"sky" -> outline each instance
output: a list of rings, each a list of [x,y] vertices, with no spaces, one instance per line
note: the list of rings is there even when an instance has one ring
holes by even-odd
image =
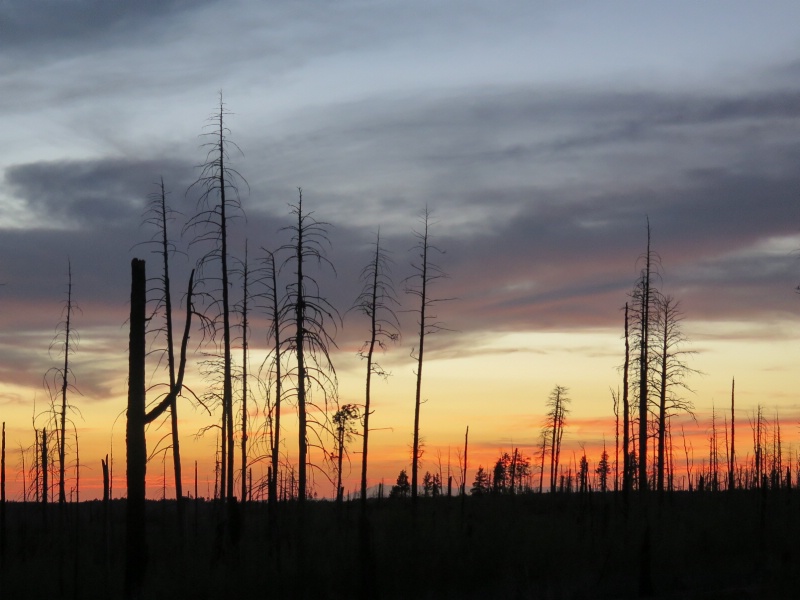
[[[174,294],[179,295],[203,247],[180,235],[181,225],[196,212],[196,194],[189,189],[205,159],[203,132],[223,95],[232,142],[231,163],[247,182],[240,187],[243,211],[232,224],[232,254],[242,258],[246,241],[253,260],[285,243],[291,205],[302,186],[304,206],[329,225],[328,257],[337,272],[316,271],[322,290],[342,315],[333,352],[340,402],[363,403],[364,364],[356,354],[367,333],[366,322],[350,310],[377,231],[391,254],[403,336],[379,360],[392,376],[375,384],[370,483],[392,483],[400,469],[409,468],[414,405],[414,297],[404,293],[422,210],[429,209],[437,263],[448,276],[433,287],[444,329],[426,343],[421,428],[425,446],[423,472],[449,459],[455,472],[467,425],[470,429],[469,473],[515,447],[532,455],[550,391],[556,384],[569,387],[573,410],[564,440],[568,456],[585,444],[591,455],[614,438],[611,391],[621,385],[623,307],[639,274],[649,219],[661,290],[680,300],[693,375],[688,380],[698,422],[691,424],[699,462],[713,407],[729,405],[731,378],[736,377],[737,405],[746,416],[759,404],[782,417],[785,439],[796,437],[800,406],[797,395],[800,190],[800,4],[774,1],[768,9],[750,2],[531,2],[309,1],[33,1],[0,3],[0,73],[3,143],[0,150],[0,415],[7,427],[9,462],[21,471],[24,450],[48,419],[47,373],[64,359],[52,344],[61,320],[71,263],[79,345],[72,356],[74,427],[79,432],[82,498],[97,494],[101,456],[114,454],[115,491],[124,494],[124,423],[130,258],[146,258],[151,277],[158,265],[142,215],[162,176],[175,211]],[[198,460],[202,496],[213,486],[213,433],[196,434],[216,420],[187,398],[179,406],[185,469]],[[163,453],[155,453],[148,468],[148,494],[161,497]],[[255,316],[251,342],[255,370],[265,345],[264,321]],[[194,390],[209,386],[198,374],[203,348],[196,345],[188,376]],[[354,446],[345,488],[357,486],[360,457]],[[148,449],[163,449],[165,428],[148,430]],[[332,493],[324,473],[317,470],[315,489],[321,497]],[[285,456],[291,463],[298,433],[288,430]],[[151,383],[165,380],[153,359]],[[21,498],[20,472],[9,483]]]

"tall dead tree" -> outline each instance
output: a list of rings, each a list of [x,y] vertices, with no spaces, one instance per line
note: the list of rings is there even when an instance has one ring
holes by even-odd
[[[546,436],[550,444],[550,491],[555,493],[558,482],[558,473],[562,441],[567,414],[570,412],[567,406],[571,401],[567,394],[568,388],[556,384],[551,392],[547,401],[548,412],[545,418],[543,429],[547,430]]]
[[[645,264],[638,289],[640,293],[639,324],[640,328],[639,343],[639,404],[638,408],[639,416],[639,474],[639,493],[645,493],[648,487],[647,466],[648,416],[648,372],[650,356],[649,336],[650,330],[650,310],[652,302],[651,271],[651,237],[649,217],[647,223],[647,248],[644,257]]]
[[[74,375],[70,366],[71,353],[75,350],[78,340],[77,334],[74,330],[72,319],[74,313],[78,308],[73,301],[72,294],[72,285],[71,262],[68,260],[68,274],[67,295],[62,312],[62,320],[58,325],[55,337],[50,347],[51,353],[55,347],[63,354],[63,368],[52,367],[45,376],[45,384],[51,399],[51,409],[52,421],[57,433],[56,438],[58,461],[58,500],[61,505],[66,502],[65,474],[66,466],[66,425],[69,420],[68,411],[75,409],[68,401],[68,393],[74,391]]]
[[[281,416],[283,393],[282,353],[283,337],[283,318],[285,314],[278,291],[276,262],[274,253],[262,248],[265,253],[257,283],[261,284],[265,290],[257,297],[270,322],[269,335],[270,352],[261,367],[259,381],[264,381],[267,388],[265,395],[269,398],[271,384],[274,380],[274,396],[267,410],[268,419],[266,423],[269,442],[270,466],[268,472],[268,500],[270,511],[270,518],[274,518],[278,497],[279,458],[281,434]]]
[[[167,193],[162,176],[158,185],[158,191],[150,196],[150,205],[145,217],[145,222],[153,226],[156,231],[151,241],[157,245],[157,252],[161,260],[161,273],[156,290],[158,295],[154,312],[159,312],[163,309],[163,326],[156,332],[165,334],[167,366],[169,382],[168,393],[172,401],[169,407],[171,432],[174,480],[178,510],[182,514],[183,500],[180,448],[180,441],[178,428],[177,395],[169,393],[176,388],[176,368],[173,329],[173,312],[170,279],[169,257],[176,250],[168,235],[168,222],[174,219],[174,212],[167,205],[166,199]],[[151,317],[147,322],[153,322]]]
[[[222,497],[229,499],[234,498],[234,449],[233,396],[231,342],[231,307],[230,298],[229,239],[228,232],[231,219],[242,211],[238,185],[246,182],[236,169],[229,166],[229,149],[241,150],[229,139],[230,131],[224,123],[229,114],[220,94],[218,110],[209,119],[208,131],[202,135],[209,140],[201,146],[207,150],[205,162],[200,166],[201,174],[189,189],[199,187],[198,213],[189,220],[184,229],[195,231],[195,236],[191,244],[210,243],[212,248],[199,260],[199,266],[204,279],[208,279],[204,270],[208,263],[219,263],[219,276],[210,278],[218,281],[217,295],[211,301],[218,311],[215,323],[214,334],[221,333],[222,341],[221,449],[222,459],[221,463]]]
[[[413,232],[418,241],[414,249],[418,254],[417,261],[412,262],[413,274],[405,280],[405,289],[407,293],[417,297],[419,308],[411,310],[418,314],[418,346],[416,350],[416,382],[412,458],[412,477],[411,488],[412,504],[416,506],[418,491],[418,471],[420,463],[420,409],[422,401],[422,384],[425,343],[427,336],[445,329],[434,312],[435,306],[448,299],[432,297],[430,288],[436,282],[448,276],[430,256],[435,252],[444,252],[430,242],[431,214],[427,207],[421,215],[421,230]]]
[[[679,395],[679,390],[690,391],[686,379],[689,374],[699,373],[687,365],[686,358],[694,352],[685,349],[686,338],[682,330],[682,315],[679,302],[669,295],[656,294],[654,300],[653,336],[654,344],[653,354],[656,366],[656,372],[653,377],[658,394],[657,429],[657,448],[656,485],[658,493],[664,491],[665,472],[667,464],[665,443],[668,418],[677,411],[691,412],[693,408],[692,403]]]
[[[194,269],[190,275],[186,300],[186,320],[176,376],[168,394],[151,410],[146,410],[145,366],[146,344],[146,282],[145,261],[134,258],[131,264],[131,308],[130,312],[128,398],[126,433],[128,499],[126,506],[126,562],[125,593],[128,598],[138,597],[143,583],[147,564],[147,548],[145,534],[145,482],[147,457],[145,427],[165,412],[182,392],[193,309],[192,300]],[[104,494],[109,491],[108,464],[104,462]]]
[[[43,505],[48,503],[48,449],[47,432],[46,428],[42,428],[41,450],[40,455],[42,479],[42,490],[41,501]]]
[[[632,486],[632,472],[630,460],[630,453],[631,433],[630,429],[631,417],[629,394],[630,345],[629,326],[629,304],[625,303],[624,323],[625,353],[623,371],[623,387],[622,392],[623,414],[623,480],[622,485],[623,493],[627,499]]]
[[[376,348],[385,351],[388,342],[395,342],[399,336],[399,325],[394,309],[398,304],[391,278],[390,270],[391,262],[387,253],[381,246],[379,231],[376,235],[374,254],[372,260],[361,272],[362,290],[355,302],[354,309],[366,316],[370,324],[370,335],[359,351],[359,355],[367,361],[364,411],[363,416],[363,435],[360,491],[362,510],[366,510],[369,425],[369,421],[372,410],[371,395],[373,374],[385,378],[389,375],[374,359]]]
[[[247,246],[245,243],[245,257],[242,266],[242,277],[243,291],[241,312],[242,344],[242,406],[241,411],[242,415],[241,432],[241,501],[245,502],[247,498],[247,459],[248,425],[248,339],[249,332],[248,319],[248,308],[249,292],[248,288],[250,275],[248,264]]]
[[[734,444],[735,438],[735,378],[732,378],[731,393],[731,435],[730,452],[728,470],[728,490],[735,490],[735,448]]]
[[[287,298],[282,313],[294,333],[287,341],[289,353],[294,356],[296,363],[292,372],[298,409],[298,473],[297,486],[299,503],[304,504],[307,494],[309,455],[309,446],[323,446],[323,430],[328,429],[327,420],[329,404],[335,402],[337,382],[329,351],[335,344],[330,328],[335,328],[340,315],[326,298],[321,295],[318,283],[307,271],[308,263],[325,264],[335,272],[332,263],[325,257],[325,248],[330,244],[327,232],[329,224],[315,220],[312,212],[304,212],[302,189],[298,189],[298,202],[289,208],[296,219],[294,224],[285,228],[291,235],[291,242],[280,249],[291,252],[291,256],[284,261],[283,267],[294,267],[294,281],[287,287]],[[320,390],[322,404],[316,404],[309,392],[312,384]],[[309,443],[309,432],[315,436],[315,442]]]

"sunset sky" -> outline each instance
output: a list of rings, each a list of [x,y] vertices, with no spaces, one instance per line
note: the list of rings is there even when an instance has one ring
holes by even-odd
[[[131,257],[147,258],[149,275],[157,275],[158,257],[140,244],[153,234],[141,219],[156,182],[163,176],[172,208],[191,217],[197,196],[187,192],[205,158],[201,135],[222,91],[229,115],[232,164],[248,181],[241,194],[245,217],[233,222],[233,254],[242,256],[246,237],[252,255],[285,244],[290,205],[303,187],[304,205],[331,225],[329,257],[338,274],[319,272],[321,289],[344,316],[333,355],[341,402],[363,403],[364,364],[355,354],[367,334],[366,323],[349,310],[360,289],[358,280],[378,228],[394,262],[393,275],[403,310],[414,310],[414,297],[403,293],[422,209],[432,210],[431,241],[445,252],[435,259],[448,275],[432,292],[446,299],[437,312],[446,330],[429,339],[424,373],[421,429],[425,444],[422,471],[436,469],[437,452],[457,469],[456,453],[470,427],[470,473],[516,447],[532,455],[549,392],[557,384],[569,387],[573,410],[564,440],[568,461],[583,442],[596,462],[603,440],[614,446],[611,390],[621,385],[623,307],[639,272],[649,217],[653,250],[660,256],[659,288],[681,300],[691,366],[704,374],[689,378],[698,424],[690,422],[699,464],[710,426],[711,406],[728,407],[733,376],[742,426],[759,402],[770,416],[779,410],[787,439],[797,438],[800,407],[796,372],[800,354],[800,105],[800,4],[793,2],[632,2],[310,1],[37,1],[0,4],[0,73],[3,143],[0,149],[0,419],[6,422],[8,463],[21,469],[20,449],[33,443],[33,425],[46,426],[48,397],[42,378],[63,359],[49,350],[66,296],[67,260],[72,263],[78,346],[72,366],[80,394],[72,396],[80,445],[82,499],[97,494],[101,458],[114,449],[115,495],[124,493],[124,461],[127,325]],[[392,376],[375,384],[370,483],[391,482],[410,462],[414,393],[414,315],[401,311],[402,339],[379,359]],[[179,405],[187,486],[194,459],[200,462],[201,495],[210,476],[213,489],[213,433],[196,439],[196,431],[217,421],[185,398]],[[177,220],[174,294],[179,297],[200,250],[181,234]],[[161,454],[148,465],[148,494],[161,497]],[[267,332],[253,327],[254,371]],[[354,453],[347,490],[355,489],[361,455]],[[207,385],[196,374],[199,352],[190,358],[193,390]],[[150,428],[147,447],[152,451],[167,429]],[[296,456],[297,432],[287,430],[287,453]],[[22,498],[20,477],[9,476],[12,498]],[[333,488],[318,474],[316,491],[328,497]]]

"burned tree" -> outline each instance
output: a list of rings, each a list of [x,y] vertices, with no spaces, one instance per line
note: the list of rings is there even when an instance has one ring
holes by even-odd
[[[556,491],[561,447],[566,418],[570,411],[567,406],[571,401],[567,394],[569,389],[557,384],[551,392],[547,401],[548,410],[543,427],[543,438],[549,441],[550,469],[550,489],[551,493]]]
[[[69,420],[68,412],[76,409],[69,403],[68,394],[77,391],[74,384],[75,378],[70,366],[70,359],[77,346],[79,338],[72,322],[73,314],[79,309],[73,300],[71,262],[68,260],[68,272],[67,295],[62,312],[63,319],[57,327],[55,337],[50,347],[51,352],[56,348],[63,356],[63,367],[53,367],[46,374],[44,383],[50,397],[51,409],[50,407],[51,421],[56,432],[55,442],[57,450],[58,464],[58,502],[63,505],[66,501],[65,481],[66,459],[66,427]]]
[[[307,492],[309,456],[309,446],[322,446],[323,430],[328,428],[326,421],[329,404],[335,401],[337,384],[335,370],[331,361],[329,349],[335,345],[330,327],[335,327],[340,318],[338,312],[321,293],[317,280],[308,274],[307,267],[309,262],[327,266],[335,272],[333,265],[325,256],[325,248],[330,244],[327,233],[329,224],[315,219],[312,212],[304,212],[302,189],[298,189],[298,203],[289,206],[296,220],[294,224],[285,228],[291,235],[291,242],[280,249],[292,253],[283,263],[283,267],[294,267],[294,279],[287,289],[287,298],[281,314],[294,334],[287,341],[288,351],[295,359],[295,368],[286,374],[292,377],[298,410],[298,499],[301,504],[305,502]],[[310,393],[312,384],[321,394],[321,404],[313,399]],[[316,443],[309,443],[309,432],[316,436]],[[310,407],[318,410],[309,411]]]
[[[412,456],[412,471],[411,492],[412,502],[416,503],[418,492],[418,472],[420,461],[420,409],[422,401],[422,383],[425,343],[427,336],[442,331],[444,328],[433,309],[447,298],[435,298],[431,296],[431,285],[448,276],[430,256],[435,252],[444,252],[430,242],[430,234],[431,218],[430,211],[426,208],[421,217],[421,231],[413,231],[417,241],[415,249],[418,254],[418,260],[412,263],[413,274],[405,280],[405,291],[419,300],[419,308],[411,310],[417,314],[418,338],[418,346],[416,350],[416,383]]]
[[[276,260],[274,253],[262,248],[266,254],[254,282],[264,289],[255,297],[260,307],[265,312],[270,322],[268,341],[270,351],[261,366],[258,380],[264,384],[267,401],[266,437],[269,441],[270,466],[268,470],[268,499],[270,510],[270,518],[274,517],[278,497],[279,455],[281,435],[281,415],[283,394],[282,347],[284,342],[283,331],[283,321],[286,311],[278,292]],[[272,384],[274,380],[274,396],[270,402]]]
[[[211,301],[217,312],[214,322],[213,334],[222,334],[221,450],[222,456],[221,466],[223,497],[229,499],[234,498],[234,445],[231,334],[230,270],[229,265],[230,255],[228,233],[231,219],[242,212],[238,186],[246,181],[229,163],[229,150],[234,149],[241,152],[236,144],[229,139],[230,131],[224,123],[229,114],[220,94],[218,110],[209,119],[208,130],[204,135],[209,141],[201,146],[207,150],[206,161],[200,166],[201,174],[188,190],[199,187],[198,213],[187,222],[183,231],[191,230],[196,234],[191,244],[208,243],[212,248],[199,260],[198,267],[203,280],[215,280],[218,286]],[[207,276],[206,269],[210,263],[219,263],[219,276]]]
[[[367,360],[365,400],[363,418],[363,442],[360,492],[362,510],[366,509],[369,423],[372,407],[371,401],[372,375],[386,378],[388,375],[374,359],[376,347],[385,351],[387,343],[396,341],[399,336],[399,324],[393,308],[398,305],[390,274],[391,262],[385,250],[381,246],[379,231],[376,235],[374,254],[372,260],[361,272],[362,290],[355,303],[354,309],[366,316],[370,323],[370,336],[361,347],[358,355]]]
[[[127,484],[128,494],[126,506],[126,553],[125,590],[127,598],[139,597],[143,585],[147,563],[147,549],[145,533],[145,484],[147,456],[145,434],[145,358],[146,350],[145,335],[146,277],[144,260],[133,259],[130,304],[130,313],[128,398],[126,437],[127,457]]]
[[[654,346],[653,352],[656,368],[653,378],[658,396],[657,427],[657,449],[656,486],[658,492],[663,492],[666,466],[666,434],[668,418],[677,411],[692,411],[693,407],[690,401],[684,399],[679,395],[679,390],[691,391],[686,382],[687,375],[698,372],[689,367],[684,359],[694,352],[684,349],[686,338],[682,331],[681,325],[683,317],[680,308],[680,303],[671,296],[658,294],[655,298],[655,312],[653,336]]]
[[[169,407],[170,415],[171,439],[176,500],[178,504],[178,512],[182,513],[183,499],[180,451],[180,442],[178,428],[177,394],[170,394],[176,387],[176,366],[173,329],[173,311],[170,272],[170,256],[176,252],[175,245],[170,241],[168,233],[168,223],[175,218],[175,212],[168,207],[166,200],[167,194],[162,176],[159,182],[157,192],[150,195],[150,204],[144,218],[146,223],[156,228],[150,243],[156,245],[155,253],[159,255],[161,266],[161,272],[154,290],[156,294],[155,307],[147,323],[153,323],[156,315],[160,314],[163,319],[161,327],[154,330],[156,337],[163,335],[165,339],[166,368],[169,381],[167,395],[171,400]]]
[[[653,266],[653,255],[651,251],[651,237],[649,219],[647,219],[647,243],[646,252],[641,256],[644,263],[639,280],[633,292],[633,297],[636,307],[635,312],[638,328],[636,340],[638,349],[638,407],[639,425],[638,440],[639,444],[638,453],[638,484],[640,493],[645,493],[648,487],[647,466],[648,417],[649,410],[648,397],[649,370],[651,357],[650,336],[650,329],[652,316],[651,309],[654,297],[655,289],[652,284]]]

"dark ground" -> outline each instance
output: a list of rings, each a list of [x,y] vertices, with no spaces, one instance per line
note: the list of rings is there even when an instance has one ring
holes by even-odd
[[[269,535],[266,504],[247,504],[232,521],[214,503],[187,501],[182,535],[177,525],[175,501],[148,502],[147,536],[150,560],[141,597],[150,599],[305,598],[517,598],[521,599],[668,598],[800,598],[800,492],[784,492],[678,493],[640,505],[634,494],[626,512],[620,494],[557,494],[477,497],[421,499],[415,515],[408,500],[370,501],[368,533],[362,538],[358,503],[308,502],[304,511],[305,537],[298,535],[301,519],[295,502],[280,506],[279,530]],[[125,567],[125,501],[112,501],[106,520],[102,502],[71,503],[65,507],[7,503],[5,546],[0,582],[0,599],[122,598]]]

